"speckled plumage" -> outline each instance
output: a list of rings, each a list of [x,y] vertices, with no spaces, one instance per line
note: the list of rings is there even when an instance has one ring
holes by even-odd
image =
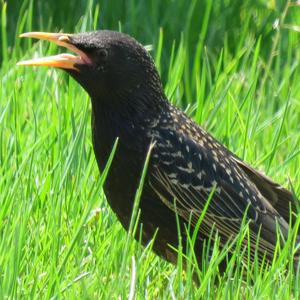
[[[212,198],[199,231],[205,236],[210,236],[212,225],[217,229],[221,237],[221,243],[226,243],[229,237],[233,238],[240,229],[241,223],[246,211],[251,230],[251,238],[253,242],[253,255],[255,250],[255,242],[258,238],[257,234],[260,229],[260,243],[261,257],[265,254],[271,259],[275,248],[276,238],[276,219],[284,236],[287,237],[289,215],[285,216],[286,220],[280,214],[261,193],[258,188],[245,171],[245,164],[200,127],[189,119],[180,111],[170,105],[168,113],[164,112],[161,117],[161,121],[157,123],[156,128],[151,134],[157,142],[153,152],[153,167],[150,179],[150,185],[156,191],[160,198],[171,210],[176,211],[186,222],[190,221],[195,227],[207,200],[213,192]],[[292,205],[292,195],[285,190],[287,208],[289,200]],[[257,173],[263,181],[264,177]],[[282,191],[282,187],[276,186]],[[173,199],[177,199],[175,205]],[[266,180],[265,185],[269,185]]]
[[[138,238],[142,235],[142,241],[147,244],[155,234],[154,251],[168,260],[175,262],[176,256],[170,245],[176,248],[179,244],[176,216],[177,212],[184,250],[187,243],[186,229],[190,223],[192,231],[211,195],[211,199],[196,239],[195,252],[199,261],[201,261],[203,242],[210,236],[212,228],[219,233],[221,245],[232,239],[238,234],[244,215],[250,227],[251,253],[252,258],[257,244],[259,260],[265,255],[270,261],[273,257],[276,241],[277,226],[282,234],[281,244],[288,237],[290,209],[295,212],[295,200],[290,192],[249,166],[228,150],[182,112],[170,104],[165,96],[159,75],[152,59],[143,46],[129,36],[120,33],[108,31],[97,32],[69,35],[70,43],[88,55],[93,64],[84,64],[76,66],[78,70],[66,70],[88,91],[92,101],[92,124],[94,149],[100,171],[104,168],[116,138],[120,139],[104,188],[108,202],[124,227],[128,229],[134,199],[147,152],[151,143],[154,145],[140,202],[141,213],[140,220],[142,231],[137,233]]]

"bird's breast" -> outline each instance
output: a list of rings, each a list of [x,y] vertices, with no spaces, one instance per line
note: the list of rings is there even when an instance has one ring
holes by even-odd
[[[104,190],[108,201],[111,207],[118,217],[125,228],[128,227],[135,195],[138,186],[150,140],[136,127],[129,121],[108,112],[101,114],[93,115],[92,120],[92,129],[93,145],[96,158],[100,172],[104,170],[116,140],[118,139],[117,147],[104,185]]]

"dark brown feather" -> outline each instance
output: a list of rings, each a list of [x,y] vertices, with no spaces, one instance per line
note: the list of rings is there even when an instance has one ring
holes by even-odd
[[[260,192],[271,204],[286,221],[286,222],[290,222],[292,216],[292,221],[295,221],[297,214],[298,210],[299,202],[289,190],[271,180],[270,178],[258,171],[253,168],[240,159],[235,159],[240,168],[244,171],[249,178],[256,186]]]

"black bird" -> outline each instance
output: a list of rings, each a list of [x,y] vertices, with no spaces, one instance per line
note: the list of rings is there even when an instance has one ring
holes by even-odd
[[[73,51],[77,56],[66,54],[20,62],[19,65],[47,66],[60,68],[68,72],[90,95],[92,106],[92,122],[93,144],[96,158],[100,171],[104,168],[116,139],[120,139],[104,188],[109,204],[124,227],[128,230],[135,195],[150,143],[154,143],[140,202],[142,231],[142,242],[146,243],[157,233],[154,244],[154,251],[169,261],[176,262],[176,255],[170,245],[176,248],[178,244],[178,222],[181,229],[183,247],[187,244],[186,226],[195,227],[202,211],[211,195],[204,219],[200,227],[195,246],[196,253],[201,261],[203,243],[210,235],[212,228],[218,231],[221,246],[236,236],[240,229],[244,215],[249,223],[252,259],[258,239],[258,256],[260,260],[265,256],[269,261],[273,258],[279,227],[281,234],[281,244],[287,239],[289,229],[290,211],[296,213],[296,200],[290,192],[252,168],[232,153],[178,109],[170,104],[164,93],[159,74],[151,57],[142,45],[130,36],[117,32],[104,30],[95,32],[74,34],[34,32],[22,34],[21,37],[36,38],[51,41]]]

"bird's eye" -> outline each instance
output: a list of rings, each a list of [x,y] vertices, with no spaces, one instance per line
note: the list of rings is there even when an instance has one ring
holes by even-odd
[[[98,53],[99,57],[104,60],[108,57],[108,53],[106,49],[100,49]]]

